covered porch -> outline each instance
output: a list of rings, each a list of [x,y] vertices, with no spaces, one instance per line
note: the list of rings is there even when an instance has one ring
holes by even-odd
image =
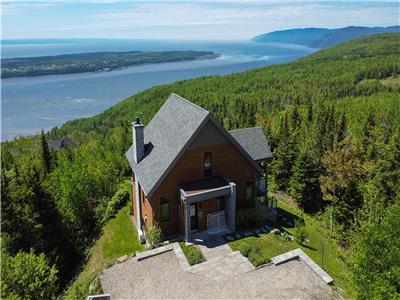
[[[224,232],[231,232],[235,231],[236,193],[236,184],[225,176],[217,176],[204,179],[186,182],[179,185],[179,192],[183,207],[183,221],[185,241],[189,242],[196,235],[218,235]]]

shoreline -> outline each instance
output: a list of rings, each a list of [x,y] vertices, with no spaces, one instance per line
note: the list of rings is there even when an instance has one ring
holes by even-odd
[[[213,60],[221,57],[221,53],[216,53],[212,53],[203,55],[195,58],[189,59],[185,59],[169,60],[158,62],[147,62],[132,64],[127,64],[123,66],[113,67],[109,67],[95,70],[81,71],[77,70],[76,72],[72,71],[47,73],[41,74],[26,75],[16,76],[4,76],[2,71],[0,76],[1,80],[17,79],[22,78],[34,78],[46,76],[65,75],[81,74],[90,73],[104,73],[114,71],[119,71],[124,70],[131,67],[137,67],[141,66],[162,64],[169,63],[187,62],[196,61]],[[33,58],[31,59],[35,59],[38,57],[27,57],[26,59]],[[87,54],[87,53],[80,53],[76,55]],[[58,57],[57,56],[48,56],[51,57]],[[120,53],[126,53],[125,51]],[[181,52],[186,52],[185,50]],[[74,53],[70,55],[75,55]],[[7,58],[3,60],[8,60]]]

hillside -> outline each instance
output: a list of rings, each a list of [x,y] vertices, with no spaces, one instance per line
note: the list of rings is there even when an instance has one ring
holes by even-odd
[[[349,26],[347,27],[334,29],[320,28],[307,28],[276,31],[260,35],[253,38],[253,41],[265,43],[284,43],[304,45],[313,48],[325,48],[351,40],[359,37],[381,33],[396,32],[400,32],[400,26],[378,27]]]
[[[354,275],[354,280],[335,284],[344,296],[354,296],[352,291],[356,290],[360,298],[390,299],[399,297],[400,283],[398,252],[400,240],[394,224],[399,224],[400,192],[400,59],[400,33],[390,33],[365,37],[322,50],[294,62],[266,67],[226,76],[211,76],[154,87],[125,99],[97,116],[68,122],[60,128],[55,128],[47,135],[19,139],[2,144],[2,221],[2,270],[8,270],[6,280],[2,280],[2,297],[19,295],[28,298],[38,290],[45,290],[47,295],[59,295],[78,273],[90,247],[99,236],[100,229],[118,210],[118,205],[129,198],[126,185],[120,185],[131,173],[124,155],[131,142],[131,123],[137,115],[147,124],[172,91],[211,111],[227,129],[255,126],[262,126],[274,155],[274,161],[268,166],[270,191],[281,191],[291,196],[304,214],[312,215],[336,243],[341,260]],[[38,280],[28,286],[8,266],[20,263],[21,255],[25,255],[39,271],[45,269],[53,274],[51,282],[39,280],[44,272],[30,273]],[[80,145],[76,150],[65,149],[55,153],[48,150],[46,139],[60,137],[66,134]],[[88,293],[84,288],[79,294]],[[383,248],[386,255],[380,255]]]

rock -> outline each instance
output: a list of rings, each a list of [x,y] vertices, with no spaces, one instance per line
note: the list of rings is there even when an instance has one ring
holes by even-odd
[[[288,235],[288,239],[292,241],[294,241],[294,237],[292,235]]]
[[[260,229],[255,229],[254,232],[256,234],[260,234]]]
[[[275,228],[276,229],[272,229],[271,232],[275,234],[280,235],[281,233],[281,231],[279,229]]]
[[[267,232],[269,232],[273,230],[273,228],[268,225],[265,225],[264,227]]]
[[[89,294],[96,294],[102,290],[101,284],[99,279],[98,277],[90,284],[89,289]]]
[[[235,240],[233,236],[229,235],[227,235],[226,238],[228,241],[234,241]]]
[[[238,233],[235,233],[235,239],[240,239],[241,237],[242,236]]]
[[[129,259],[129,256],[128,255],[124,255],[124,256],[119,257],[117,260],[118,263],[122,263]]]
[[[268,231],[263,227],[262,226],[261,230],[263,233],[267,233],[270,231]]]
[[[242,234],[246,237],[252,236],[254,234],[251,232],[246,232]]]

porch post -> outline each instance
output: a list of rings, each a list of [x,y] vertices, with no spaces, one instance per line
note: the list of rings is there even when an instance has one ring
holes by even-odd
[[[135,190],[136,206],[137,212],[136,210],[137,216],[136,214],[137,220],[137,226],[138,231],[142,229],[141,215],[141,211],[140,194],[140,189],[139,184],[137,178],[137,176],[135,176]]]
[[[234,232],[235,231],[236,217],[236,185],[233,181],[229,182],[230,188],[230,193],[227,200],[227,225],[230,231]]]
[[[184,202],[184,208],[185,232],[185,241],[188,242],[190,241],[191,235],[191,226],[190,209],[190,204],[186,202]]]

